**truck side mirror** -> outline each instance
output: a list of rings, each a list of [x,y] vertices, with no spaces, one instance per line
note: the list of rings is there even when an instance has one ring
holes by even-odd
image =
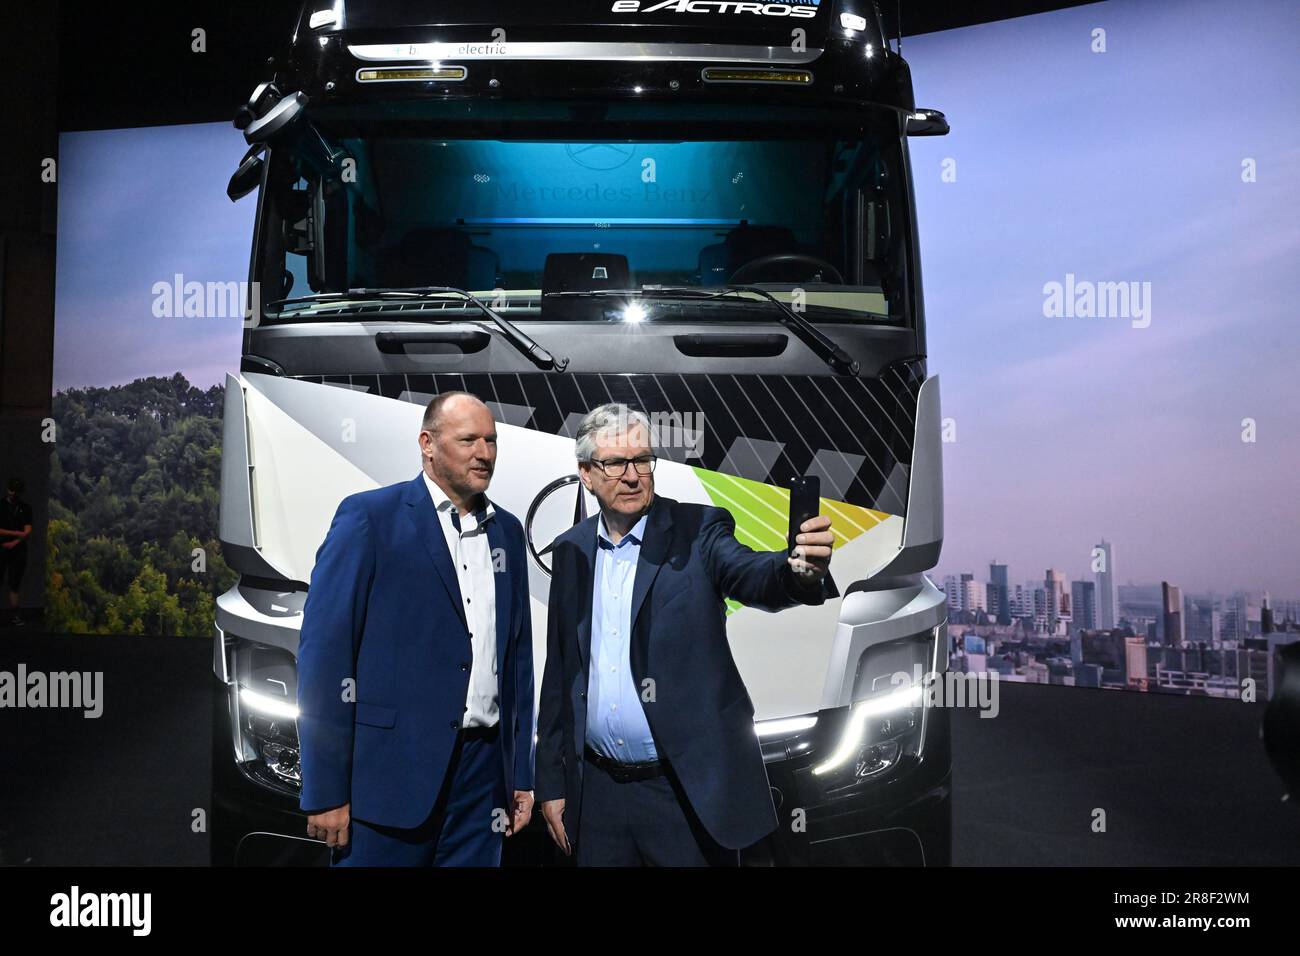
[[[234,121],[235,127],[241,130],[245,129],[260,116],[265,114],[273,104],[282,97],[278,89],[272,82],[263,82],[256,87],[246,104],[238,109]]]
[[[280,100],[263,115],[251,121],[244,130],[245,139],[250,145],[259,144],[272,144],[287,137],[305,114],[307,97],[299,91]]]
[[[266,148],[264,144],[258,143],[249,149],[228,184],[227,195],[234,203],[260,186],[264,162],[262,155]]]

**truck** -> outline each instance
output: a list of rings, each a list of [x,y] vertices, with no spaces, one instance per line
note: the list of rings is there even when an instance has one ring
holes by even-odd
[[[948,668],[947,602],[930,578],[943,542],[939,378],[928,369],[919,246],[907,139],[948,132],[942,112],[915,107],[910,71],[875,4],[860,0],[577,0],[558,8],[507,0],[307,0],[290,40],[234,119],[249,147],[226,188],[231,200],[257,194],[240,365],[226,378],[220,512],[222,555],[240,577],[217,601],[214,642],[212,856],[214,865],[323,865],[328,850],[306,836],[298,752],[295,653],[314,556],[343,497],[418,476],[420,417],[433,395],[462,388],[485,400],[498,422],[498,463],[488,495],[525,524],[537,681],[544,666],[550,542],[596,507],[577,479],[573,433],[585,411],[612,400],[644,411],[655,427],[658,493],[728,509],[741,542],[759,551],[785,548],[791,479],[815,475],[836,537],[831,566],[841,597],[775,614],[727,600],[729,646],[748,690],[780,827],[741,856],[750,865],[945,865],[951,862],[951,758],[949,710],[926,705],[925,688]],[[505,863],[536,866],[558,862],[539,819],[507,842]]]

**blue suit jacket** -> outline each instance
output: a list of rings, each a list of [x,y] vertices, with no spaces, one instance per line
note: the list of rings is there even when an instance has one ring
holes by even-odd
[[[297,681],[302,779],[301,809],[312,813],[350,803],[353,817],[383,825],[414,828],[427,818],[441,788],[464,713],[473,654],[458,581],[434,504],[421,474],[414,480],[348,496],[340,504],[313,568],[299,641]],[[505,790],[532,790],[534,685],[531,625],[523,531],[516,517],[497,506],[487,526],[491,552],[506,558],[495,575],[499,713]],[[355,678],[355,695],[345,701],[344,680]]]
[[[814,589],[799,583],[787,567],[786,552],[756,552],[734,539],[735,520],[726,509],[653,497],[633,586],[630,664],[638,689],[653,679],[654,701],[641,700],[659,754],[674,766],[691,806],[712,837],[726,848],[751,846],[778,825],[753,721],[754,709],[730,652],[725,632],[725,596],[770,612],[799,604],[820,604],[839,593],[829,575]],[[570,841],[580,841],[581,785],[583,772],[597,513],[555,539],[548,608],[547,653],[538,713],[537,800],[566,799],[564,823]]]

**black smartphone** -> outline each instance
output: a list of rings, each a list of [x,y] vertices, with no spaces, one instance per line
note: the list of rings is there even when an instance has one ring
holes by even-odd
[[[787,554],[797,546],[796,537],[800,532],[803,522],[819,514],[820,508],[820,479],[816,476],[804,476],[792,479],[790,489],[790,503]]]

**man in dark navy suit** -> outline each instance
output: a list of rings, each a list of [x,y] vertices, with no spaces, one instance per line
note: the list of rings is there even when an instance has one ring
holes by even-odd
[[[644,415],[612,403],[592,410],[579,425],[576,446],[581,481],[599,501],[600,511],[559,536],[553,544],[546,661],[539,706],[536,791],[552,840],[580,865],[737,865],[739,851],[777,828],[777,820],[753,720],[753,706],[730,653],[725,630],[725,597],[771,612],[798,604],[819,604],[839,594],[827,573],[833,542],[829,518],[820,515],[802,523],[795,556],[783,552],[756,552],[735,540],[733,517],[724,509],[654,495],[651,429]]]
[[[414,480],[349,496],[342,501],[317,556],[306,601],[298,651],[299,730],[303,787],[299,806],[308,813],[308,834],[332,846],[331,865],[499,865],[503,838],[527,825],[532,806],[534,680],[530,613],[523,529],[514,516],[494,505],[485,495],[496,461],[496,427],[488,407],[469,393],[448,391],[428,404],[419,436],[423,470]]]

